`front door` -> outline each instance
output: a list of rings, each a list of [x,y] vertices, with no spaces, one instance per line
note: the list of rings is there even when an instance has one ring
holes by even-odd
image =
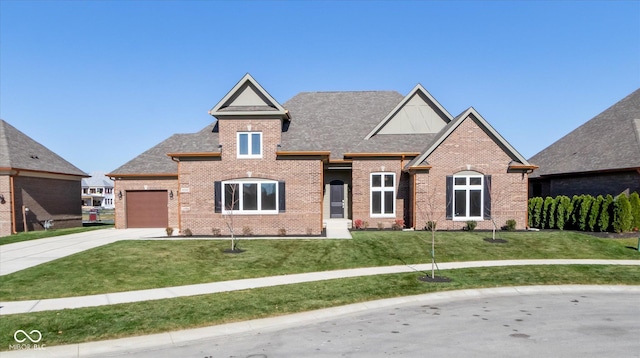
[[[330,182],[330,218],[344,218],[344,182],[338,180]]]

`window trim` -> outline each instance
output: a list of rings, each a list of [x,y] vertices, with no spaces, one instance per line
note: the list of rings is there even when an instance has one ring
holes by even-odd
[[[263,137],[262,132],[254,131],[237,131],[236,142],[237,158],[242,159],[258,159],[263,157]],[[251,154],[253,148],[252,135],[254,134],[258,134],[260,143],[259,154]],[[247,136],[247,154],[241,154],[240,149],[240,138],[243,134]]]
[[[453,221],[484,221],[485,201],[485,177],[482,173],[473,174],[470,173],[466,174],[459,174],[453,175],[451,190],[452,209],[451,213]],[[469,213],[471,207],[470,203],[471,199],[470,192],[473,190],[480,190],[480,211],[479,216],[470,216]],[[456,216],[456,196],[455,194],[457,190],[465,190],[465,205],[466,209],[465,216]],[[480,178],[480,184],[470,184],[470,178]],[[456,178],[465,178],[465,184],[456,184]]]
[[[396,184],[396,172],[374,172],[370,174],[370,186],[369,190],[370,202],[370,214],[369,212],[371,218],[396,218],[396,197],[397,193]],[[393,212],[391,213],[384,213],[385,202],[384,195],[385,192],[392,192],[393,194],[392,198]],[[380,203],[381,207],[381,213],[373,213],[373,192],[381,192],[381,199]],[[388,187],[384,186],[384,175],[393,175],[393,187]],[[381,187],[373,187],[373,177],[377,175],[381,176]]]
[[[220,195],[221,199],[221,213],[224,215],[271,215],[278,214],[280,209],[280,187],[279,182],[274,180],[252,179],[237,179],[233,180],[221,181],[221,191]],[[257,184],[257,210],[245,210],[244,205],[243,184]],[[262,210],[262,184],[273,184],[275,187],[275,209],[267,210]],[[226,200],[226,186],[231,184],[238,185],[238,210],[228,210]]]

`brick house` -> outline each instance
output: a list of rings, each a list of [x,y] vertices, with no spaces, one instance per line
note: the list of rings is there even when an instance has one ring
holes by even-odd
[[[82,226],[81,203],[81,180],[88,175],[53,152],[15,128],[4,120],[0,120],[0,237],[9,235],[26,230],[31,231],[44,229],[44,221],[53,220],[55,228],[78,227]]]
[[[635,191],[640,192],[640,89],[638,89],[557,141],[533,156],[530,160],[538,164],[540,168],[530,176],[530,196],[552,196],[565,195],[569,196],[585,194],[596,195],[617,195],[624,192],[628,194]]]
[[[438,219],[440,229],[460,229],[468,219],[478,221],[478,229],[493,228],[492,218],[500,227],[509,219],[515,219],[519,229],[525,228],[527,207],[527,176],[535,167],[529,163],[472,108],[454,118],[419,84],[406,97],[394,91],[332,92],[312,92],[300,93],[281,105],[248,73],[208,112],[217,119],[197,133],[174,135],[108,174],[115,180],[116,227],[177,227],[181,230],[190,229],[193,234],[211,235],[214,231],[229,235],[228,224],[232,219],[235,233],[247,231],[255,235],[319,235],[328,220],[363,220],[370,228],[390,227],[399,219],[408,227],[423,228],[430,218]]]

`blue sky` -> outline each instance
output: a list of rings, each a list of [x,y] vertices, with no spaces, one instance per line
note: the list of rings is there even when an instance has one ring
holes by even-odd
[[[419,82],[454,116],[472,106],[519,151],[528,158],[640,87],[640,1],[377,1],[217,1],[20,1],[4,0],[0,2],[0,117],[85,171],[111,171],[173,134],[198,131],[215,119],[206,113],[249,71],[280,104],[303,91],[395,90],[405,95]]]

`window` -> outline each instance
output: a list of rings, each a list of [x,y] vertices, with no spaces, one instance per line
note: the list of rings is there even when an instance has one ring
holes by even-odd
[[[276,214],[278,211],[278,201],[279,187],[278,182],[272,181],[249,181],[240,180],[234,181],[223,182],[222,187],[224,191],[222,206],[224,214],[232,212],[247,214]]]
[[[451,206],[448,202],[447,207],[451,207],[452,213],[450,217],[454,220],[482,220],[490,211],[490,207],[486,207],[489,203],[489,198],[485,198],[485,195],[488,195],[488,191],[484,185],[491,181],[489,176],[486,177],[478,173],[479,174],[461,174],[453,176],[453,184],[451,189],[453,193],[452,197],[448,195],[448,200],[452,201]],[[490,179],[485,181],[486,178]]]
[[[373,217],[395,217],[395,173],[371,173],[370,194],[370,215]]]
[[[238,158],[262,158],[262,132],[238,132],[237,137],[237,153]]]

